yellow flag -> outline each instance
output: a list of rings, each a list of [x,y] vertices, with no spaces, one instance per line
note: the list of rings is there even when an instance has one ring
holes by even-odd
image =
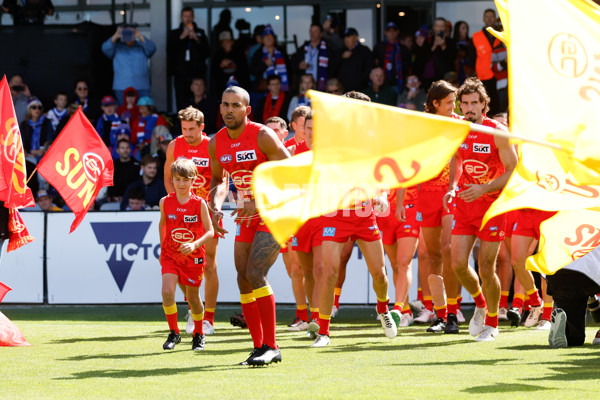
[[[504,212],[520,208],[534,208],[544,210],[560,210],[597,207],[600,181],[600,95],[600,7],[588,0],[545,1],[541,0],[505,0],[496,2],[505,30],[503,37],[507,41],[509,82],[510,117],[511,131],[518,135],[556,143],[564,147],[568,152],[557,151],[523,143],[517,167],[500,196],[488,211],[483,222]]]
[[[343,208],[351,207],[358,201],[369,199],[381,188],[408,187],[435,177],[442,169],[469,132],[469,123],[464,121],[311,91],[309,95],[314,112],[313,133],[314,140],[312,157],[301,155],[288,160],[264,163],[257,167],[253,175],[253,189],[256,196],[256,204],[264,220],[279,243],[285,242],[308,219]]]
[[[587,210],[561,211],[541,224],[541,234],[538,253],[527,259],[527,269],[551,275],[566,265],[590,252],[600,244],[600,212]]]

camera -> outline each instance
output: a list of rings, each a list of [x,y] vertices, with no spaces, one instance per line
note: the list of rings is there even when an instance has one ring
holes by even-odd
[[[443,38],[444,36],[444,32],[442,31],[437,31],[436,34],[437,36]]]
[[[14,85],[12,88],[13,90],[17,92],[21,92],[25,90],[25,87],[21,85]]]
[[[129,27],[122,29],[122,41],[125,42],[133,42],[134,40],[134,29]]]

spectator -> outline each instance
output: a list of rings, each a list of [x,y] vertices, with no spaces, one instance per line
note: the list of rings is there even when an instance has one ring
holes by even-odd
[[[181,22],[179,27],[169,33],[167,47],[167,67],[170,75],[173,75],[174,79],[176,102],[178,109],[186,107],[185,101],[190,97],[189,89],[193,76],[199,76],[206,77],[207,69],[206,61],[210,54],[210,49],[208,39],[204,30],[199,28],[194,21],[194,11],[192,7],[184,7],[181,12]]]
[[[267,77],[267,83],[268,91],[267,96],[260,101],[255,116],[257,122],[263,122],[272,117],[279,117],[284,118],[287,116],[287,112],[290,100],[288,95],[282,90],[282,84],[280,76],[276,75],[271,75]]]
[[[94,99],[89,96],[89,86],[86,80],[80,79],[75,82],[74,91],[75,89],[75,96],[72,102],[73,102],[81,106],[84,113],[89,120],[94,124],[96,120],[100,115],[98,103]]]
[[[21,75],[16,74],[11,77],[9,81],[9,85],[14,106],[17,119],[19,123],[23,122],[27,113],[27,109],[28,99],[32,96],[28,86],[24,83]]]
[[[152,154],[157,161],[157,167],[158,169],[157,178],[164,181],[164,166],[166,162],[166,154],[167,148],[169,144],[173,139],[172,135],[167,131],[157,132],[154,136],[153,147],[155,150]]]
[[[247,62],[244,54],[240,48],[236,46],[231,33],[227,31],[222,31],[219,36],[218,45],[212,59],[211,76],[211,82],[215,95],[222,93],[225,88],[228,81],[232,78],[236,80],[241,87],[247,87],[249,80],[249,71]]]
[[[265,28],[265,25],[258,25],[254,28],[253,35],[255,42],[248,50],[247,59],[249,66],[251,63],[251,61],[254,55],[258,50],[262,48],[263,43],[262,38],[262,34]],[[254,82],[254,76],[250,75],[251,82]]]
[[[451,38],[447,34],[447,28],[446,19],[439,17],[435,19],[433,27],[433,35],[430,50],[429,57],[425,63],[422,78],[426,88],[430,87],[432,82],[443,79],[444,75],[448,72],[454,70],[455,50],[455,45]]]
[[[131,144],[131,130],[128,124],[122,121],[117,129],[112,128],[116,131],[116,135],[111,137],[110,149],[113,160],[119,159],[118,147],[118,143],[122,140],[127,140],[130,145],[130,155],[133,151],[133,148]]]
[[[342,84],[346,92],[353,91],[357,91],[361,90],[368,85],[370,72],[372,65],[372,54],[370,50],[359,42],[359,36],[356,28],[348,28],[344,33],[344,43],[345,47],[338,58],[340,63],[338,71],[338,77]]]
[[[168,127],[167,122],[163,116],[158,114],[154,105],[155,104],[152,98],[146,96],[139,99],[137,104],[140,111],[140,117],[132,122],[131,127],[131,142],[135,148],[133,155],[136,159],[140,160],[144,155],[149,154],[150,149],[146,147],[150,144],[154,129],[160,125]]]
[[[218,38],[222,32],[226,31],[230,33],[233,38],[233,30],[231,27],[232,15],[230,9],[225,9],[220,12],[219,20],[213,28],[212,36],[213,42],[213,48],[216,48]]]
[[[311,74],[318,90],[325,91],[326,87],[326,83],[329,78],[333,76],[332,66],[335,66],[335,62],[332,62],[335,55],[334,51],[326,42],[323,38],[323,27],[319,24],[313,23],[310,27],[309,33],[310,39],[301,46],[293,58],[293,64],[295,72],[299,74]]]
[[[47,112],[46,116],[51,122],[54,130],[56,131],[56,127],[57,127],[62,118],[66,116],[68,112],[67,110],[68,98],[66,92],[58,92],[55,97],[54,101],[55,107]]]
[[[39,99],[35,97],[31,97],[28,103],[28,110],[25,119],[20,125],[20,127],[25,155],[28,160],[36,164],[43,156],[47,150],[47,146],[54,138],[54,131],[51,122],[43,113],[43,106]]]
[[[118,159],[114,160],[114,173],[113,186],[108,187],[107,192],[107,200],[111,202],[121,202],[123,198],[126,188],[140,177],[140,164],[135,160],[131,158],[131,147],[128,139],[121,138],[116,146],[118,155]]]
[[[341,95],[344,93],[344,88],[339,79],[337,78],[330,78],[327,83],[326,90],[326,92],[330,94]]]
[[[130,191],[128,202],[128,206],[124,209],[127,211],[141,211],[146,210],[145,195],[144,190],[140,187],[135,187]]]
[[[67,107],[67,114],[61,118],[56,128],[55,135],[55,137],[57,137],[66,125],[70,119],[72,115],[76,112],[79,107],[79,105],[75,103],[70,103]]]
[[[323,31],[325,40],[331,45],[334,52],[335,53],[343,51],[344,47],[344,42],[340,35],[340,21],[334,18],[330,15],[328,15],[323,23]]]
[[[244,19],[237,19],[234,27],[238,30],[238,37],[235,44],[236,48],[244,55],[246,62],[247,66],[249,62],[248,57],[248,50],[256,43],[254,39],[251,34],[251,26],[249,22]]]
[[[116,113],[117,103],[113,96],[105,96],[101,102],[101,106],[103,113],[96,125],[96,131],[102,139],[107,147],[110,148],[116,142],[116,137],[120,130],[121,121],[118,114]]]
[[[132,87],[127,87],[124,92],[124,97],[122,101],[122,105],[117,108],[117,112],[122,120],[130,124],[134,120],[138,118],[140,114],[139,109],[137,105],[138,97],[138,93],[136,89]],[[120,98],[116,100],[121,101]]]
[[[430,57],[431,50],[429,44],[429,38],[430,34],[428,28],[425,26],[423,26],[416,31],[414,39],[414,43],[412,49],[412,73],[420,77],[424,74],[425,70],[425,66]],[[423,88],[427,91],[430,85]]]
[[[121,205],[121,210],[126,210],[129,204],[129,193],[135,188],[142,188],[145,194],[145,202],[148,206],[153,207],[158,206],[160,199],[167,195],[163,181],[157,178],[157,160],[149,154],[142,157],[141,166],[142,176],[128,186],[123,197]]]
[[[218,105],[219,101],[207,95],[205,78],[197,77],[193,79],[190,87],[192,95],[192,99],[189,99],[188,104],[201,111],[205,117],[205,132],[212,133],[216,133],[217,129],[216,123],[217,115],[219,111]]]
[[[306,74],[302,75],[300,82],[299,93],[297,96],[292,97],[289,104],[287,117],[288,121],[292,121],[292,114],[295,109],[299,106],[306,106],[310,107],[311,102],[306,93],[309,90],[315,90],[315,82],[312,74]],[[322,90],[326,90],[326,83],[324,89]]]
[[[37,205],[41,210],[46,212],[51,211],[64,211],[63,209],[55,205],[51,196],[46,190],[43,189],[38,191],[37,198]]]
[[[393,22],[388,22],[384,31],[385,39],[377,44],[374,49],[374,54],[375,64],[383,69],[385,74],[385,85],[396,90],[398,94],[403,92],[406,81],[406,77],[410,68],[410,57],[411,59],[410,49],[401,44],[399,38],[399,30],[397,25]]]
[[[462,85],[465,79],[475,75],[474,65],[475,61],[475,49],[472,40],[469,36],[469,25],[464,21],[457,21],[454,26],[453,39],[456,45],[455,70],[458,77],[459,85]]]
[[[22,1],[14,0],[4,0],[2,6],[3,11],[10,14],[13,18],[14,25],[43,25],[46,15],[50,16],[54,15],[54,7],[51,0]]]
[[[113,68],[114,72],[113,87],[117,100],[121,101],[125,89],[131,86],[137,90],[139,96],[150,96],[150,77],[148,65],[148,61],[156,51],[156,46],[153,41],[145,37],[136,29],[128,25],[118,27],[114,35],[102,44],[102,51],[109,58],[113,60]]]
[[[427,98],[427,93],[422,89],[421,85],[421,81],[417,75],[412,74],[407,77],[407,89],[399,96],[398,101],[398,105],[399,107],[417,111],[425,111],[425,105]]]
[[[505,110],[500,109],[497,87],[497,82],[493,68],[493,64],[495,61],[495,49],[502,48],[503,44],[486,30],[487,27],[493,27],[496,22],[496,12],[492,9],[485,9],[483,16],[484,26],[482,30],[473,34],[473,43],[476,52],[475,69],[477,76],[485,86],[487,93],[490,98],[489,106],[490,108],[489,113],[492,115]]]
[[[363,93],[370,97],[372,102],[383,104],[396,107],[397,103],[398,95],[397,91],[392,88],[385,85],[385,73],[383,67],[376,67],[371,70],[369,77],[370,81],[370,87],[366,88]]]
[[[278,75],[281,79],[282,90],[286,92],[289,90],[288,72],[289,70],[288,65],[289,63],[287,55],[284,50],[276,47],[276,37],[274,32],[270,25],[267,25],[262,34],[263,45],[262,50],[256,51],[251,62],[250,73],[255,76],[255,90],[259,92],[266,92],[266,78],[271,75]]]

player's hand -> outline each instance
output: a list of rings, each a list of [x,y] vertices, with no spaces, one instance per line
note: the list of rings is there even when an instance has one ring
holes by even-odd
[[[455,190],[449,190],[444,196],[442,201],[444,210],[447,211],[449,211],[448,205],[451,204],[456,195],[455,192]]]
[[[183,254],[185,255],[189,255],[190,254],[196,249],[193,243],[183,243],[180,247],[179,251]]]
[[[374,197],[373,200],[373,208],[375,212],[380,213],[384,213],[388,210],[389,206],[389,203],[387,199],[387,195],[383,194],[385,195]]]
[[[403,204],[397,204],[396,209],[395,216],[397,220],[401,222],[405,222],[406,220],[406,210]]]
[[[224,238],[228,231],[221,227],[219,223],[223,218],[224,215],[222,211],[218,211],[213,213],[212,223],[215,234],[216,233],[218,237],[223,238]]]
[[[471,202],[479,198],[486,193],[483,185],[477,184],[467,184],[463,185],[467,188],[457,195],[466,202]]]
[[[252,217],[257,213],[254,199],[245,199],[243,202],[243,207],[236,209],[230,214],[233,216],[237,215],[235,219],[236,223],[241,225],[245,221],[248,228],[252,220]]]

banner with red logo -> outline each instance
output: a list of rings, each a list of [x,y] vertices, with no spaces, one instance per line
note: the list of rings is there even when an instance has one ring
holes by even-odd
[[[0,144],[1,148],[0,161],[0,201],[5,201],[5,208],[19,208],[35,206],[34,198],[30,190],[26,184],[27,175],[25,165],[25,159],[21,135],[12,100],[8,83],[5,75],[0,82]]]
[[[84,218],[89,209],[93,204],[101,187],[113,185],[113,176],[114,168],[111,154],[104,143],[80,108],[79,108],[66,125],[45,155],[38,164],[38,171],[60,194],[76,216],[69,232],[73,232]]]

